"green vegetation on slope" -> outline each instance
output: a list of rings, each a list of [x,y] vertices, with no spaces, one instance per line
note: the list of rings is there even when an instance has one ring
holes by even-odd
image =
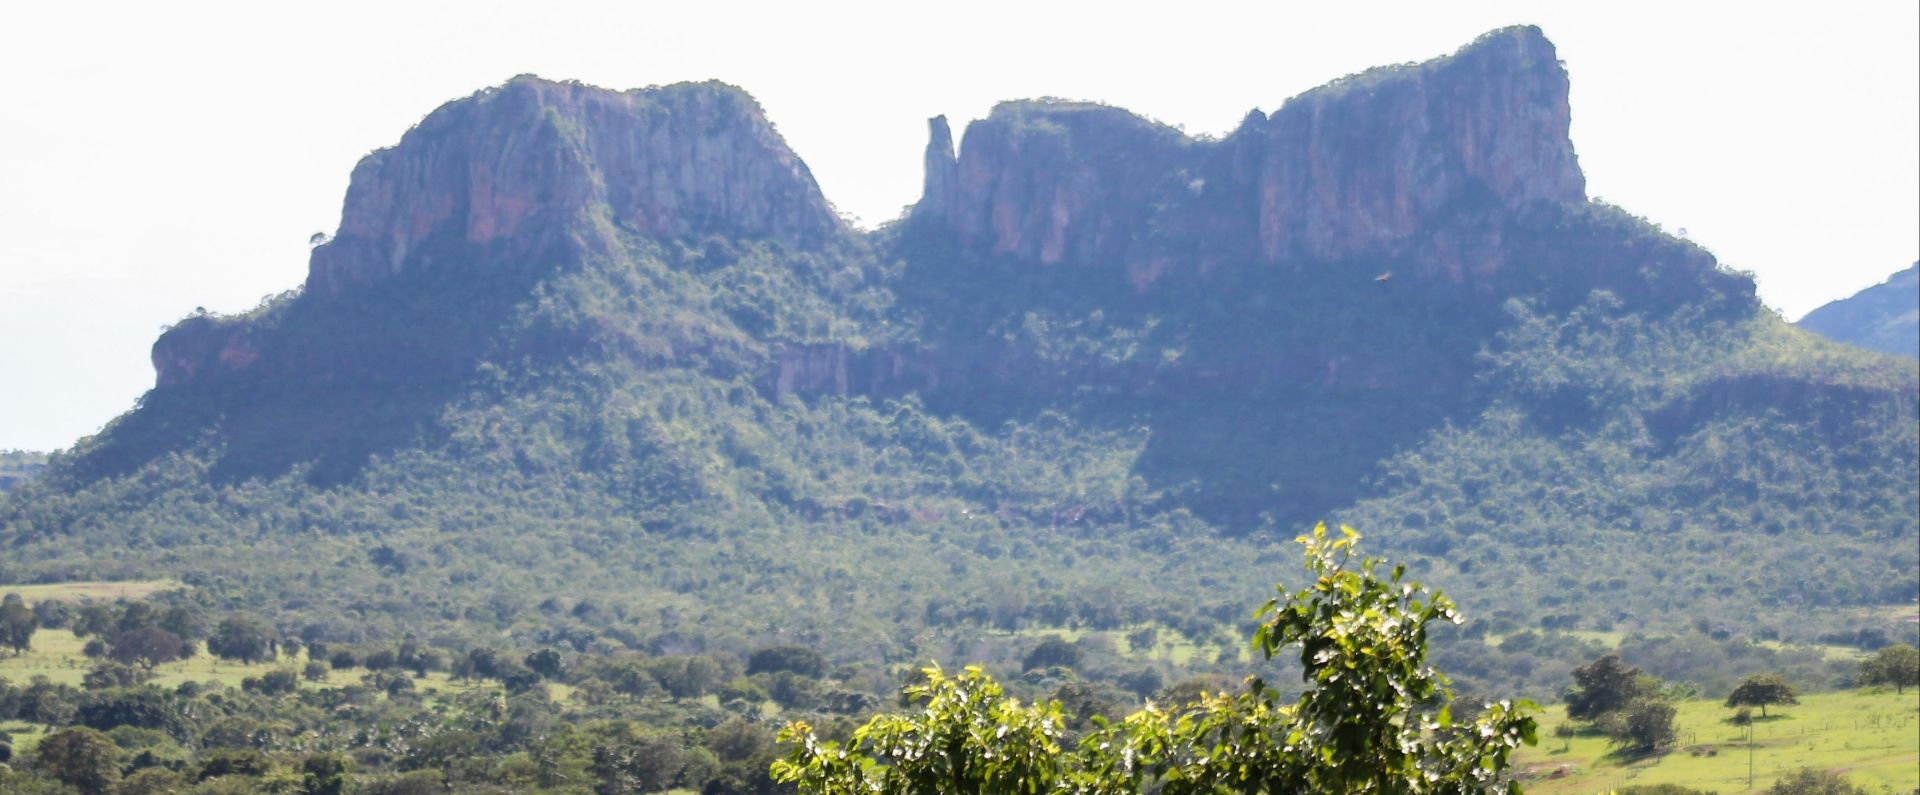
[[[46,467],[47,454],[18,450],[0,451],[0,494],[19,486],[32,478]]]
[[[419,636],[456,649],[502,637],[526,648],[558,638],[580,650],[692,648],[739,652],[769,637],[815,645],[837,662],[1017,661],[1019,644],[979,645],[982,629],[1167,627],[1198,647],[1227,648],[1246,626],[1239,606],[1284,554],[1279,545],[1313,511],[1380,528],[1377,541],[1425,576],[1445,578],[1497,635],[1523,630],[1701,630],[1743,640],[1815,642],[1826,632],[1889,628],[1850,611],[1913,599],[1916,438],[1913,370],[1796,332],[1768,316],[1695,308],[1653,312],[1598,293],[1556,310],[1543,300],[1419,310],[1418,292],[1363,299],[1357,326],[1340,297],[1376,283],[1223,273],[1231,311],[1213,313],[1198,282],[1131,303],[1042,284],[999,291],[1004,306],[961,300],[934,325],[931,277],[885,265],[868,249],[792,255],[766,243],[663,247],[632,238],[622,252],[560,272],[415,274],[342,307],[285,299],[264,313],[299,372],[162,390],[0,507],[0,582],[171,577],[259,610],[289,636],[336,643]],[[764,374],[783,346],[825,342],[893,348],[937,364],[966,336],[1005,340],[1039,371],[1085,380],[1056,394],[1041,381],[980,379],[897,396],[778,392]],[[1324,378],[1326,355],[1349,355],[1352,369],[1410,378],[1382,387],[1290,379],[1208,385],[1187,375],[1243,343],[1300,354]],[[1546,693],[1576,660],[1473,643],[1460,660],[1476,690]],[[1713,676],[1738,677],[1760,662],[1728,657]],[[1303,304],[1274,323],[1257,308]],[[407,357],[373,355],[374,346],[405,343]],[[446,338],[433,370],[413,362]]]

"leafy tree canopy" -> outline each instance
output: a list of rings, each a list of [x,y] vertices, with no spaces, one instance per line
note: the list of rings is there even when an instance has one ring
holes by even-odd
[[[796,748],[773,768],[776,778],[820,795],[883,792],[939,793],[990,792],[1122,793],[1315,792],[1465,793],[1520,788],[1503,777],[1513,748],[1534,742],[1535,724],[1524,704],[1491,704],[1471,723],[1455,724],[1446,679],[1426,663],[1428,625],[1458,619],[1452,601],[1404,579],[1400,567],[1381,577],[1375,559],[1352,560],[1357,534],[1345,527],[1335,540],[1323,524],[1302,541],[1312,585],[1264,605],[1253,645],[1267,658],[1296,645],[1307,690],[1290,704],[1255,676],[1239,695],[1216,694],[1178,712],[1151,706],[1068,745],[1061,704],[1023,705],[978,667],[951,676],[937,667],[926,670],[927,681],[906,691],[923,709],[910,715],[882,715],[856,730],[845,745],[821,739],[804,721],[790,724],[781,735]]]
[[[1920,687],[1920,650],[1911,645],[1899,644],[1883,648],[1860,665],[1859,681],[1866,686],[1876,686],[1893,685],[1898,693],[1903,693],[1906,686]]]
[[[1751,676],[1743,681],[1731,692],[1726,701],[1727,707],[1752,706],[1760,706],[1764,718],[1766,714],[1766,706],[1775,704],[1789,705],[1798,703],[1797,690],[1777,674],[1764,673]]]
[[[1577,720],[1590,720],[1626,708],[1636,699],[1649,695],[1640,669],[1625,664],[1619,655],[1609,653],[1588,665],[1573,670],[1574,687],[1567,697],[1567,715]]]

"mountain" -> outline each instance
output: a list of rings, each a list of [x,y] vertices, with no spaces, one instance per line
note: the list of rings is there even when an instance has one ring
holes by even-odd
[[[1818,340],[1759,307],[1750,280],[1627,211],[1588,199],[1570,138],[1569,77],[1539,29],[1501,29],[1433,62],[1372,70],[1299,95],[1219,139],[1197,139],[1115,107],[1053,100],[1003,102],[955,141],[945,118],[931,120],[923,197],[902,220],[869,234],[847,228],[750,96],[721,83],[683,84],[621,92],[524,76],[445,105],[355,169],[337,233],[314,249],[305,285],[240,316],[189,316],[154,343],[156,385],[137,406],[0,502],[0,582],[171,576],[270,616],[283,632],[329,643],[413,635],[444,649],[503,642],[602,651],[746,650],[782,641],[814,645],[836,663],[1019,659],[1020,632],[1151,627],[1233,662],[1246,614],[1295,558],[1289,539],[1319,518],[1350,522],[1468,608],[1470,638],[1536,629],[1687,629],[1798,639],[1873,622],[1871,609],[1916,596],[1920,376],[1911,365]],[[1474,642],[1451,646],[1452,668],[1489,685],[1558,688],[1575,654]]]
[[[1896,273],[1880,284],[1865,289],[1848,298],[1829,302],[1803,317],[1796,325],[1833,340],[1889,354],[1920,358],[1920,262]]]

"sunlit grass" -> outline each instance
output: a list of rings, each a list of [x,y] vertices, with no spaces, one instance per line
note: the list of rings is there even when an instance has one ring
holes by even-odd
[[[1855,783],[1875,792],[1909,793],[1920,786],[1920,696],[1883,691],[1850,691],[1803,695],[1799,705],[1771,708],[1772,717],[1754,723],[1753,782],[1749,788],[1747,729],[1727,722],[1732,713],[1718,699],[1679,702],[1676,723],[1680,740],[1675,750],[1655,759],[1629,760],[1611,756],[1604,736],[1553,737],[1554,727],[1566,722],[1563,707],[1551,706],[1541,718],[1540,745],[1520,753],[1516,767],[1525,771],[1527,791],[1549,795],[1604,792],[1623,785],[1671,783],[1718,793],[1754,793],[1764,791],[1780,776],[1804,766],[1843,772]]]
[[[85,675],[97,662],[82,654],[86,641],[66,629],[36,631],[29,651],[20,655],[0,651],[0,678],[16,687],[25,687],[38,675],[55,682],[80,688]],[[203,650],[188,659],[159,665],[154,669],[151,684],[172,689],[185,682],[212,683],[225,687],[240,687],[244,680],[282,669],[300,674],[308,661],[307,655],[284,655],[273,661],[245,664],[216,658]],[[431,704],[434,700],[476,690],[500,690],[496,682],[455,679],[446,671],[429,671],[425,676],[413,677],[414,687]],[[330,671],[325,680],[316,683],[300,678],[301,687],[309,690],[363,684],[371,672],[358,668]],[[14,721],[0,724],[0,729],[11,733],[16,752],[30,750],[45,733],[45,727]],[[550,698],[562,703],[574,690],[566,685],[549,684]]]
[[[1196,660],[1213,661],[1224,651],[1231,651],[1242,663],[1251,659],[1250,649],[1243,644],[1237,644],[1231,649],[1223,649],[1219,644],[1195,642],[1177,630],[1158,626],[1154,644],[1147,648],[1136,648],[1128,636],[1134,631],[1149,626],[1142,624],[1115,630],[1034,626],[1003,634],[1024,638],[1038,639],[1050,636],[1058,636],[1070,642],[1091,642],[1107,644],[1117,655],[1131,660],[1167,662],[1183,668]]]
[[[0,585],[0,595],[18,593],[28,605],[49,600],[76,602],[85,600],[112,601],[123,599],[140,599],[156,593],[185,587],[181,582],[168,579],[158,580],[111,582],[75,582],[43,584]]]

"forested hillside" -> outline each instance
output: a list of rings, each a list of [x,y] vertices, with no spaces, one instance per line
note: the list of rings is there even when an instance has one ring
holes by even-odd
[[[1719,682],[1771,667],[1839,686],[1852,670],[1781,642],[1886,644],[1920,591],[1920,375],[1915,362],[1821,340],[1759,306],[1750,279],[1627,210],[1588,199],[1569,135],[1568,76],[1538,29],[1498,30],[1442,60],[1370,71],[1300,95],[1220,139],[1196,139],[1114,107],[1046,100],[1004,103],[954,141],[944,118],[932,121],[923,200],[873,233],[848,229],[748,94],[716,83],[617,91],[524,76],[446,105],[355,169],[338,231],[314,250],[307,284],[240,316],[187,316],[154,344],[157,385],[130,411],[0,499],[0,584],[173,578],[190,587],[173,599],[262,617],[276,637],[339,647],[412,642],[458,659],[476,649],[742,660],[771,645],[812,648],[847,692],[885,693],[925,661],[981,662],[1046,694],[1060,666],[1133,699],[1193,674],[1242,673],[1250,606],[1295,572],[1291,539],[1323,518],[1347,523],[1457,599],[1468,623],[1439,637],[1438,655],[1476,693],[1554,695],[1611,634],[1663,675]],[[1071,645],[1063,666],[1023,661]]]
[[[47,456],[43,453],[19,450],[0,451],[0,492],[5,492],[25,482],[35,476],[44,468]]]

